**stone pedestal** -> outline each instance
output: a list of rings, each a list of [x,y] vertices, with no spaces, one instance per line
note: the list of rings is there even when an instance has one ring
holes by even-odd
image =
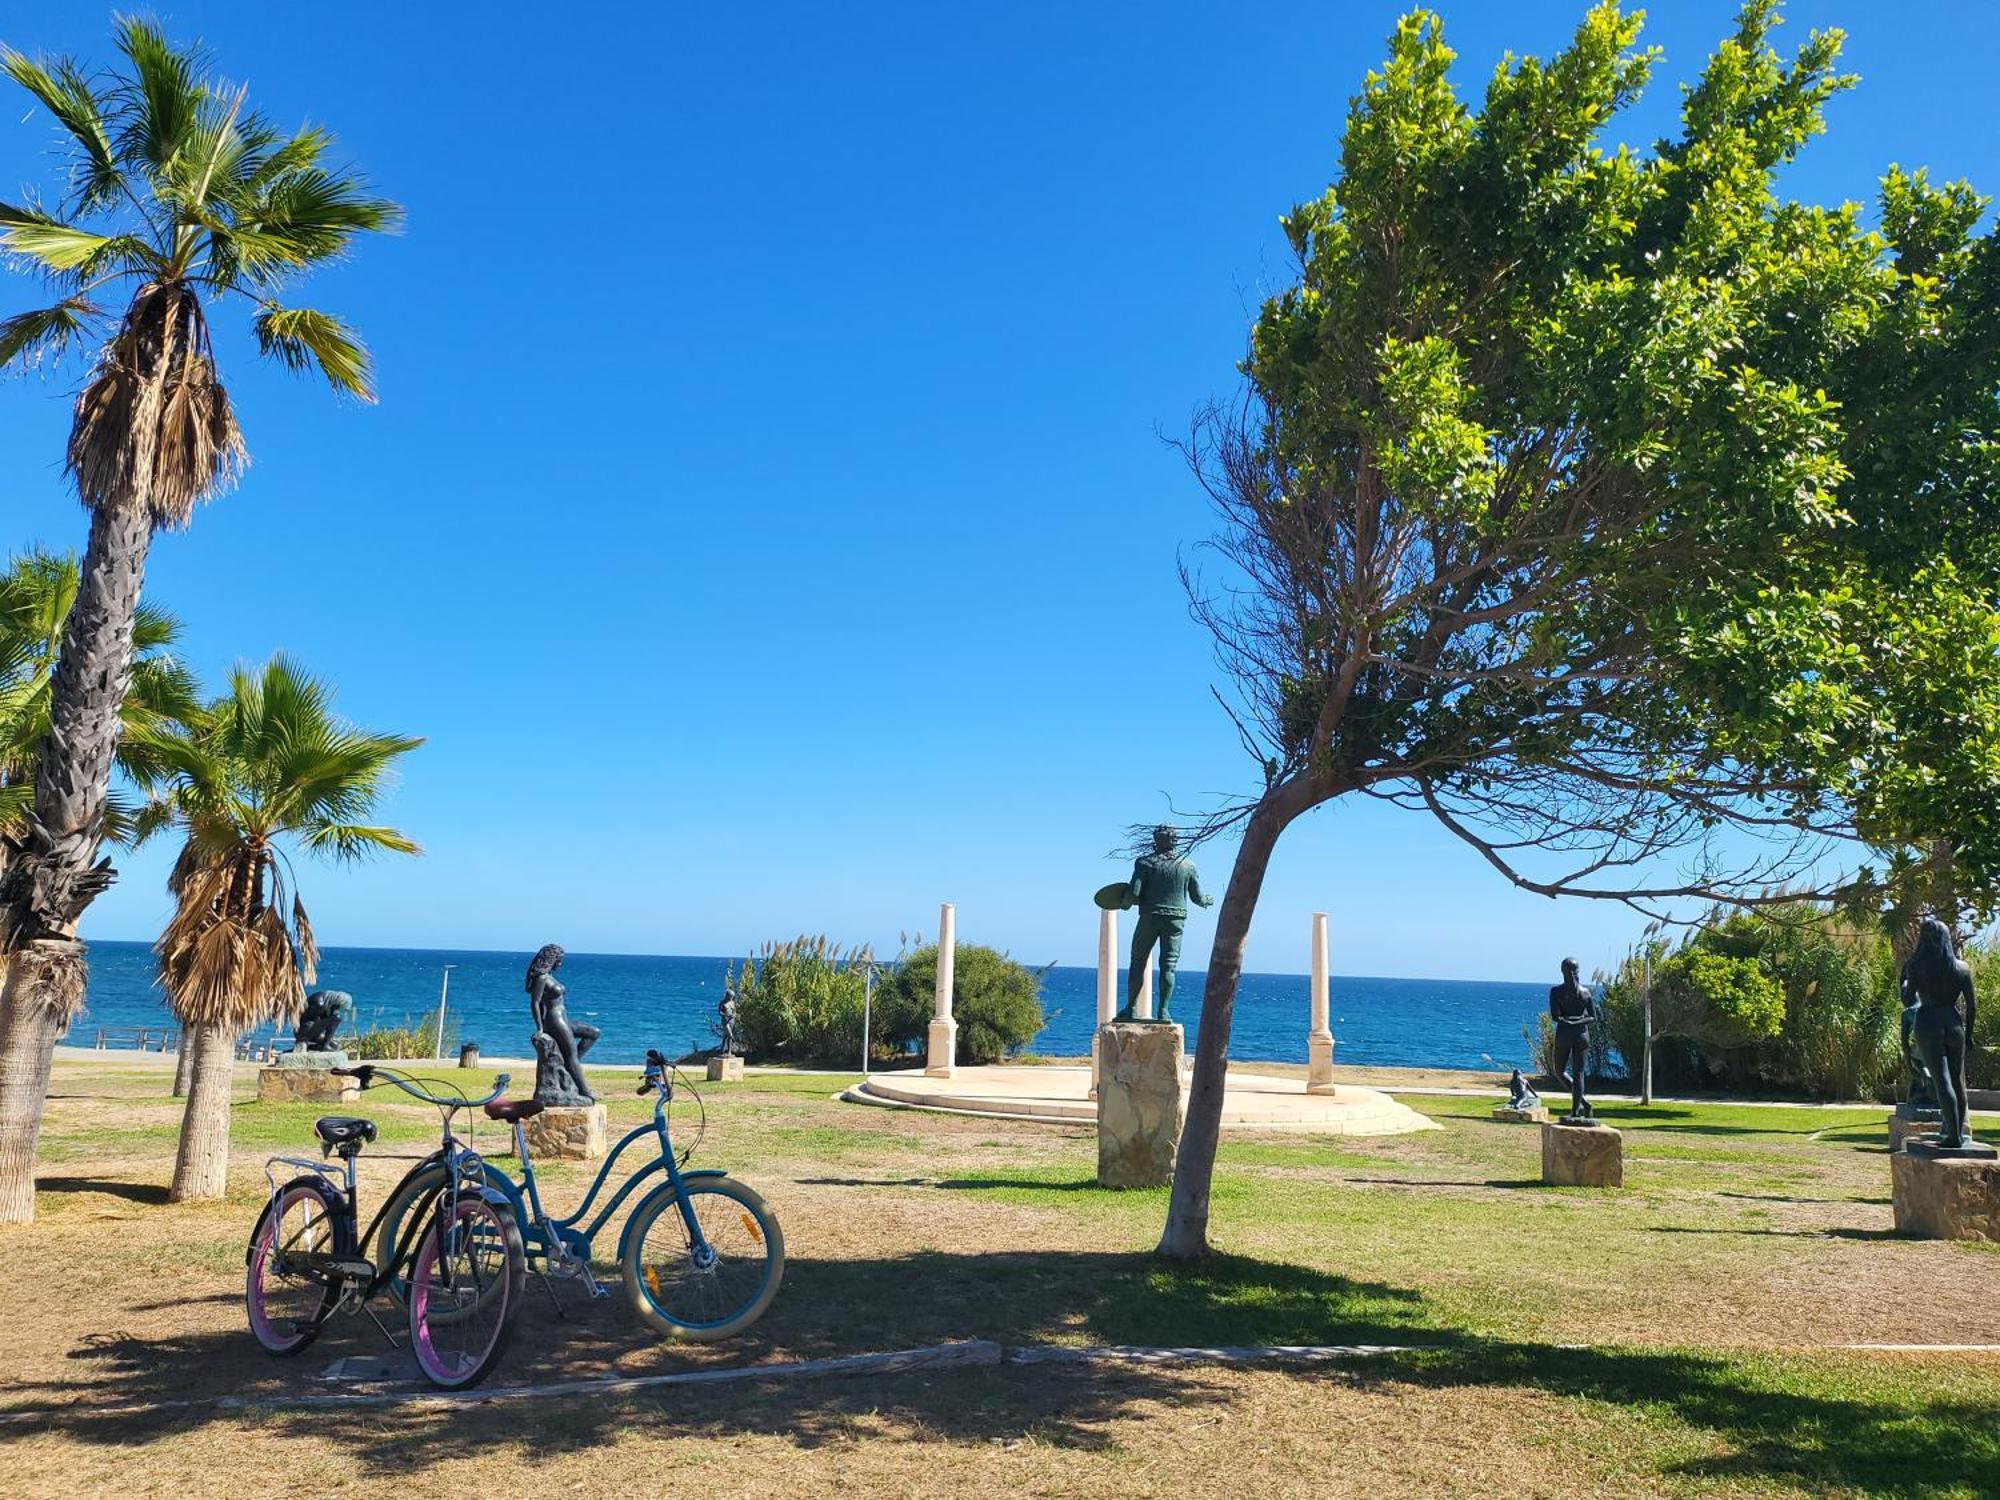
[[[603,1158],[607,1151],[607,1110],[602,1103],[585,1106],[552,1106],[523,1121],[523,1129],[530,1155],[545,1160],[592,1161]]]
[[[1183,1071],[1184,1031],[1178,1024],[1114,1022],[1099,1030],[1098,1181],[1102,1187],[1157,1187],[1170,1183],[1185,1110]]]
[[[1907,1141],[1918,1136],[1936,1132],[1941,1124],[1941,1114],[1936,1108],[1918,1108],[1905,1103],[1899,1105],[1888,1117],[1889,1148],[1892,1153],[1900,1152]]]
[[[1308,1035],[1308,1072],[1307,1093],[1312,1094],[1332,1094],[1337,1091],[1333,1078],[1333,1068],[1336,1044],[1331,1033],[1323,1035]]]
[[[344,1051],[293,1052],[280,1055],[271,1065],[260,1068],[258,1075],[258,1100],[269,1103],[305,1102],[326,1103],[350,1103],[358,1100],[360,1092],[355,1079],[334,1076],[332,1069],[347,1066],[348,1058]]]
[[[737,1055],[716,1054],[708,1058],[706,1076],[709,1082],[740,1082],[745,1076],[745,1059]]]
[[[1505,1105],[1495,1106],[1492,1111],[1492,1117],[1496,1122],[1511,1123],[1535,1123],[1547,1125],[1552,1118],[1546,1106],[1539,1104],[1525,1109],[1518,1109]]]
[[[1990,1145],[1976,1144],[1958,1148],[1940,1148],[1918,1137],[1891,1157],[1892,1195],[1895,1226],[1899,1232],[1926,1238],[1976,1240],[2000,1243],[2000,1154]]]
[[[944,1017],[931,1020],[928,1027],[925,1071],[927,1076],[949,1078],[955,1076],[955,1064],[957,1024],[954,1018]]]
[[[1604,1125],[1552,1122],[1542,1124],[1542,1180],[1549,1185],[1623,1188],[1622,1151],[1622,1132]]]

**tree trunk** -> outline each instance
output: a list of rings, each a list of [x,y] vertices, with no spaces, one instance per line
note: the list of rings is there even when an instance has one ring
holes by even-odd
[[[1267,793],[1249,819],[1220,909],[1207,975],[1190,1094],[1174,1171],[1167,1221],[1156,1251],[1161,1255],[1189,1260],[1206,1254],[1210,1191],[1223,1102],[1228,1045],[1246,940],[1270,858],[1279,835],[1300,810],[1285,793],[1292,788],[1278,787]]]
[[[235,1030],[226,1026],[205,1024],[183,1029],[183,1047],[192,1045],[193,1056],[189,1086],[170,1199],[177,1202],[217,1199],[224,1195],[227,1182]]]
[[[33,1219],[37,1147],[54,1046],[80,1004],[85,980],[84,946],[73,942],[40,942],[12,956],[6,966],[6,984],[0,990],[0,1224],[29,1223]]]
[[[192,1072],[194,1055],[192,1031],[183,1026],[178,1045],[175,1077],[171,1097],[185,1097],[188,1089]]]

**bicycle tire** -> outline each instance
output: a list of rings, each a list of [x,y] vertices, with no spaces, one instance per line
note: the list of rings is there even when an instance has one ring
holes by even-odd
[[[462,1390],[480,1383],[503,1356],[526,1284],[526,1256],[513,1212],[480,1196],[459,1197],[453,1223],[440,1211],[426,1227],[412,1272],[407,1306],[410,1348],[425,1379],[441,1389]],[[481,1233],[499,1239],[501,1260],[498,1276],[478,1272],[480,1253]],[[457,1350],[457,1330],[473,1329],[469,1349]],[[501,1298],[497,1309],[492,1305],[494,1291]],[[439,1276],[439,1262],[446,1263],[447,1273]],[[490,1321],[490,1333],[477,1331]],[[441,1340],[441,1332],[455,1335]]]
[[[301,1352],[315,1340],[339,1298],[331,1281],[320,1281],[316,1300],[301,1283],[292,1294],[301,1308],[318,1302],[307,1318],[277,1315],[269,1275],[271,1256],[285,1230],[287,1211],[309,1202],[318,1204],[318,1218],[329,1231],[324,1249],[336,1254],[345,1253],[349,1234],[344,1204],[318,1177],[303,1176],[286,1183],[263,1207],[246,1248],[245,1309],[251,1332],[263,1348],[274,1355],[289,1356]]]
[[[627,1300],[635,1316],[664,1336],[696,1342],[718,1341],[739,1334],[759,1319],[778,1293],[785,1265],[783,1230],[775,1214],[756,1191],[728,1177],[707,1177],[684,1182],[683,1189],[717,1261],[707,1267],[696,1264],[673,1183],[659,1185],[632,1212],[622,1259]],[[662,1244],[649,1253],[648,1241],[664,1214],[673,1214]],[[690,1316],[687,1304],[700,1304],[710,1317]]]

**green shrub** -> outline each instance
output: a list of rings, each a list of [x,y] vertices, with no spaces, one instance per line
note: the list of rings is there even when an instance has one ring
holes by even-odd
[[[352,1037],[335,1043],[355,1057],[373,1060],[402,1060],[431,1059],[454,1046],[456,1039],[456,1025],[447,1021],[442,1049],[439,1045],[437,1016],[433,1014],[422,1020],[414,1020],[406,1014],[400,1026],[388,1026],[378,1020]]]
[[[958,1024],[956,1062],[968,1065],[994,1062],[1019,1051],[1041,1031],[1048,1021],[1040,998],[1042,970],[1032,970],[993,948],[960,944],[955,951],[953,979],[953,1014]],[[919,948],[900,960],[882,988],[883,1037],[895,1048],[927,1044],[927,1028],[935,1010],[938,950],[935,943]]]
[[[1643,1054],[1645,959],[1651,951],[1655,1080],[1658,1089],[1714,1088],[1735,1092],[1780,1092],[1826,1098],[1893,1098],[1903,1072],[1897,1035],[1896,973],[1890,946],[1875,927],[1803,903],[1713,918],[1675,948],[1660,940],[1629,953],[1602,992],[1607,1024],[1628,1076],[1637,1076]]]
[[[769,943],[726,976],[736,995],[745,1048],[751,1057],[818,1063],[854,1063],[860,1047],[867,973],[874,959],[867,946],[839,949],[824,934]],[[878,1038],[883,1032],[878,1019],[871,1028]]]

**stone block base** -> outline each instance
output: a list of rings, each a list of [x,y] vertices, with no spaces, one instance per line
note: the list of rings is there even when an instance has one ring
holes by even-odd
[[[1623,1188],[1622,1133],[1612,1127],[1546,1123],[1542,1124],[1542,1180],[1549,1185]]]
[[[1926,1238],[1976,1240],[2000,1243],[2000,1156],[1938,1154],[1917,1141],[1891,1157],[1892,1193],[1895,1226],[1899,1232]]]
[[[1548,1124],[1551,1118],[1547,1106],[1537,1105],[1527,1109],[1517,1109],[1503,1105],[1492,1108],[1492,1117],[1495,1121],[1507,1123],[1531,1123]]]
[[[745,1058],[733,1055],[713,1055],[708,1059],[706,1076],[708,1081],[715,1082],[721,1081],[734,1082],[742,1081],[745,1075]]]
[[[522,1122],[530,1155],[547,1160],[592,1161],[603,1158],[607,1151],[607,1110],[600,1102],[589,1106],[558,1106],[548,1108]]]
[[[957,1025],[956,1020],[948,1017],[931,1020],[927,1029],[926,1076],[950,1078],[955,1075],[955,1064]]]
[[[1941,1123],[1941,1117],[1934,1113],[1926,1117],[1908,1115],[1900,1108],[1888,1116],[1888,1130],[1889,1148],[1892,1153],[1900,1152],[1907,1141],[1920,1135],[1937,1132]]]
[[[1184,1030],[1177,1024],[1114,1022],[1099,1029],[1098,1149],[1098,1182],[1105,1187],[1156,1187],[1170,1183],[1185,1111],[1183,1070]]]
[[[359,1099],[360,1091],[354,1079],[334,1076],[330,1067],[271,1066],[260,1068],[258,1074],[258,1100],[267,1103],[309,1102],[322,1103],[350,1103]]]
[[[1337,1091],[1333,1079],[1333,1067],[1336,1044],[1331,1034],[1322,1036],[1308,1034],[1308,1074],[1307,1093],[1312,1094],[1331,1094]]]

